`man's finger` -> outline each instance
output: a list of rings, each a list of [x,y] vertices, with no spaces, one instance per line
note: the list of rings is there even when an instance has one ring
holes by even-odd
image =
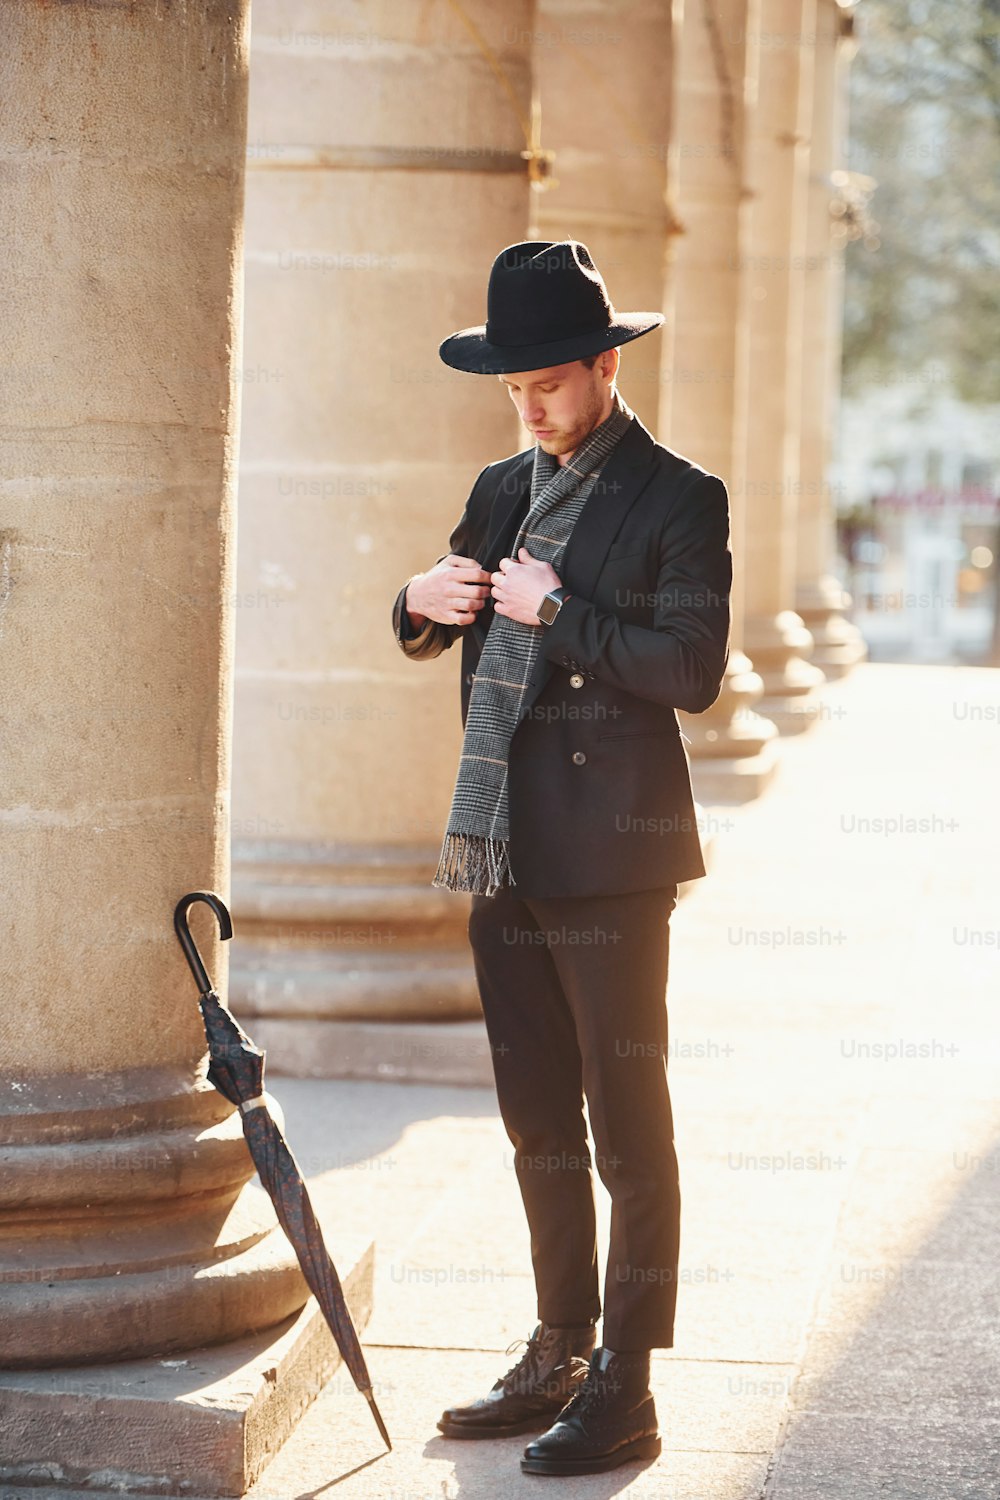
[[[457,581],[478,583],[489,576],[477,563],[466,565],[455,564],[453,568],[454,578],[449,574],[449,582]]]

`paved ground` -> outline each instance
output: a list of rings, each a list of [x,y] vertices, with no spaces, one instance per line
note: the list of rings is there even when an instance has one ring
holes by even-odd
[[[484,1391],[516,1358],[503,1352],[535,1323],[527,1241],[508,1143],[487,1090],[271,1079],[295,1151],[308,1173],[332,1251],[364,1231],[377,1240],[376,1310],[364,1342],[396,1450],[385,1456],[363,1401],[338,1372],[251,1492],[254,1500],[482,1500],[558,1493],[598,1500],[620,1495],[688,1500],[992,1500],[1000,1495],[1000,1128],[999,671],[867,665],[828,689],[821,723],[785,747],[775,787],[718,832],[713,869],[673,915],[670,1066],[685,1198],[677,1348],[654,1357],[655,1388],[665,1442],[660,1461],[592,1479],[548,1480],[519,1474],[522,1439],[465,1445],[440,1439],[433,1425],[443,1404]]]
[[[383,1458],[363,1403],[338,1375],[254,1488],[254,1500],[335,1495],[341,1500],[425,1500],[536,1496],[547,1486],[582,1497],[669,1496],[673,1500],[991,1500],[1000,1495],[1000,1103],[999,671],[866,665],[827,690],[823,722],[785,747],[781,776],[769,794],[719,830],[713,869],[673,915],[670,1066],[685,1198],[677,1348],[655,1356],[655,1386],[665,1443],[660,1461],[595,1479],[547,1480],[519,1474],[520,1439],[468,1445],[441,1440],[433,1424],[444,1403],[485,1390],[514,1360],[503,1353],[535,1320],[527,1242],[508,1144],[487,1091],[274,1079],[296,1150],[310,1174],[333,1248],[339,1233],[370,1226],[379,1247],[375,1313],[365,1340],[396,1450]]]
[[[446,1401],[483,1390],[513,1361],[503,1351],[531,1328],[534,1314],[526,1238],[508,1144],[486,1091],[274,1080],[298,1154],[311,1174],[333,1246],[339,1230],[371,1225],[378,1245],[376,1310],[365,1341],[397,1450],[382,1459],[361,1400],[337,1377],[254,1488],[255,1500],[311,1496],[397,1500],[535,1495],[547,1484],[578,1496],[669,1495],[674,1500],[883,1500],[990,1500],[1000,1494],[1000,1395],[997,1381],[1000,1204],[998,803],[1000,671],[867,665],[828,689],[821,723],[785,746],[780,777],[770,794],[719,829],[713,870],[674,913],[670,990],[672,1079],[685,1200],[678,1344],[653,1362],[666,1451],[656,1464],[589,1480],[547,1481],[519,1474],[521,1440],[461,1445],[437,1437],[433,1421]]]

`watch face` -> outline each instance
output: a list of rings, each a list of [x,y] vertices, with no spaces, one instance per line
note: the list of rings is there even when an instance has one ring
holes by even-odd
[[[545,624],[551,624],[559,610],[560,604],[547,593],[543,598],[537,612],[540,620]]]

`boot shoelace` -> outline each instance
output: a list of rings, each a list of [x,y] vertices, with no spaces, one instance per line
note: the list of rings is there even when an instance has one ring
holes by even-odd
[[[507,1392],[515,1389],[525,1377],[535,1378],[541,1351],[542,1338],[533,1336],[526,1340],[515,1340],[505,1352],[509,1355],[521,1344],[525,1344],[524,1353],[514,1366],[502,1377],[500,1383]]]
[[[563,1422],[570,1418],[577,1418],[581,1421],[605,1400],[608,1395],[616,1393],[620,1388],[620,1379],[609,1377],[609,1371],[596,1370],[592,1365],[587,1374],[559,1416],[559,1421]]]

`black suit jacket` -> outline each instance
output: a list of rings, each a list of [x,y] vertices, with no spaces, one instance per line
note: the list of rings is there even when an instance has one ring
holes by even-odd
[[[567,541],[559,576],[572,595],[546,628],[509,754],[510,864],[517,894],[540,897],[618,893],[695,879],[706,873],[693,803],[689,765],[675,710],[703,713],[719,696],[730,647],[732,566],[728,493],[721,479],[659,444],[636,418],[606,463]],[[471,557],[490,573],[510,551],[529,503],[533,448],[488,466],[479,475],[449,542],[448,552]],[[404,607],[405,584],[393,606],[393,625],[400,648],[416,661],[436,657],[462,635],[461,710],[464,727],[474,672],[493,616],[491,599],[467,627],[429,622],[415,632]]]

